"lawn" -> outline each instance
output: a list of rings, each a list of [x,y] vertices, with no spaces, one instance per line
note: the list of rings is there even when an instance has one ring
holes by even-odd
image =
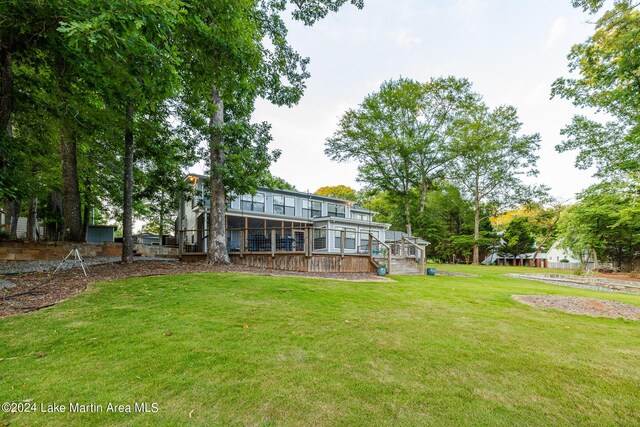
[[[0,402],[26,401],[36,405],[37,413],[0,414],[0,425],[349,425],[640,425],[640,322],[586,317],[533,308],[511,300],[511,294],[552,294],[596,297],[640,305],[640,296],[582,290],[503,277],[502,272],[530,270],[526,268],[456,267],[460,271],[479,273],[481,277],[397,277],[398,283],[368,283],[231,274],[200,274],[138,278],[93,284],[85,293],[55,307],[0,320]],[[60,404],[69,411],[69,403],[102,405],[103,413],[42,413],[40,405]],[[126,405],[135,403],[157,403],[157,412],[106,413],[108,403]]]

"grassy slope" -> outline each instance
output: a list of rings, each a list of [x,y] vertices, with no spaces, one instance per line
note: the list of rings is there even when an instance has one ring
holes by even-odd
[[[30,399],[38,403],[105,403],[159,402],[158,414],[0,414],[0,420],[20,425],[121,424],[225,425],[242,424],[385,425],[538,424],[640,425],[640,323],[630,321],[592,318],[530,308],[511,300],[511,294],[541,293],[598,297],[640,305],[640,296],[587,291],[501,277],[507,269],[455,267],[459,270],[481,273],[483,277],[400,277],[398,283],[356,283],[295,278],[204,274],[133,279],[95,284],[85,294],[52,308],[35,313],[0,320],[0,358],[18,357],[0,362],[0,402]]]

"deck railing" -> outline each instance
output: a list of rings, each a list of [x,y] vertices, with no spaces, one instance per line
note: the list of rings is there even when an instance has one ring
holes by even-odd
[[[273,257],[277,254],[304,254],[308,256],[326,253],[345,255],[360,255],[369,257],[373,265],[378,266],[385,265],[390,273],[392,257],[415,258],[417,264],[424,266],[425,256],[425,248],[410,239],[404,238],[396,242],[386,243],[374,234],[368,231],[342,230],[308,227],[283,227],[263,228],[230,228],[226,230],[227,247],[230,254],[238,254],[242,257],[247,254],[269,254]],[[180,254],[187,253],[206,253],[208,233],[207,229],[184,229],[178,231],[176,237]]]

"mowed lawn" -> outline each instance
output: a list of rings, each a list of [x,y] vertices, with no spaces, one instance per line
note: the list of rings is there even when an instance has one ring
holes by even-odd
[[[500,274],[527,268],[456,267],[458,271],[477,272],[481,277],[397,277],[397,283],[368,283],[231,274],[201,274],[149,277],[94,284],[83,294],[57,306],[26,315],[0,319],[0,402],[28,401],[40,405],[77,403],[103,405],[103,413],[0,413],[0,425],[368,425],[640,425],[640,322],[579,316],[525,306],[511,299],[512,294],[553,294],[595,297],[640,305],[640,296],[590,291],[507,278]],[[137,403],[158,403],[157,413],[106,413],[108,403],[125,405]]]

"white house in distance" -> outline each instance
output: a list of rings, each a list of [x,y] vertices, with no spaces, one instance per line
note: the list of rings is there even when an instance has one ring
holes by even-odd
[[[226,215],[227,245],[230,252],[267,252],[274,250],[281,252],[297,252],[304,251],[305,238],[312,229],[312,248],[313,252],[360,254],[369,253],[370,234],[376,239],[384,241],[389,224],[372,221],[374,212],[356,205],[350,201],[295,191],[258,188],[256,194],[239,195],[232,198],[227,207]],[[176,226],[178,242],[183,245],[185,252],[206,252],[207,242],[209,199],[204,197],[204,190],[208,180],[206,176],[191,174],[186,179],[195,188],[196,196],[188,200],[184,197],[181,202]]]
[[[547,252],[547,268],[566,269],[575,269],[583,267],[583,262],[568,250],[562,247],[562,240],[558,240],[551,246]],[[587,269],[593,269],[594,265],[593,258],[587,264]]]

